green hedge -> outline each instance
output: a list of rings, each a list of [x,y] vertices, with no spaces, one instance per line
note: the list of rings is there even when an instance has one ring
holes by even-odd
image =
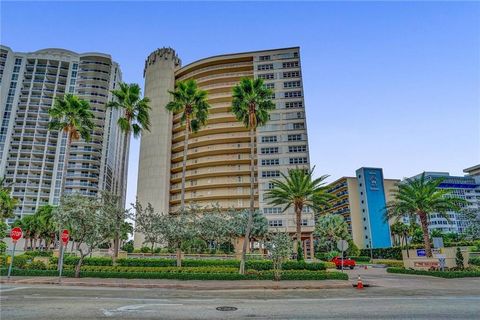
[[[471,265],[480,266],[480,257],[470,257],[469,260],[469,264]]]
[[[53,251],[43,251],[35,250],[33,251],[25,251],[24,254],[25,255],[32,257],[52,257],[53,255]]]
[[[396,260],[380,259],[375,259],[372,263],[384,265],[388,267],[398,267],[403,268],[404,266],[404,265],[403,261]]]
[[[433,271],[413,270],[409,269],[392,267],[393,268],[387,268],[387,272],[389,273],[406,274],[419,275],[432,276],[446,278],[452,278],[475,277],[480,277],[480,271]]]
[[[357,262],[370,262],[370,256],[351,256],[348,258],[355,260]]]
[[[273,271],[247,272],[244,276],[237,273],[194,273],[172,272],[109,272],[81,271],[80,277],[109,278],[149,279],[167,279],[190,280],[273,280]],[[346,273],[334,272],[323,272],[299,270],[282,271],[282,280],[326,280],[330,279],[341,280],[348,280],[348,276]],[[54,270],[29,270],[13,269],[12,276],[57,276],[58,272]],[[73,277],[75,271],[71,270],[65,270],[64,277]],[[0,272],[3,276],[7,274],[7,269],[3,268]]]
[[[112,259],[110,258],[98,257],[93,257],[89,258],[85,258],[82,265],[99,266],[109,266],[113,265]],[[64,259],[64,265],[76,265],[78,262],[80,258],[75,256],[65,256]],[[57,257],[52,257],[48,260],[50,264],[55,265],[59,262]]]
[[[117,264],[121,266],[150,267],[163,267],[176,266],[176,259],[149,259],[133,258],[131,259],[118,259]],[[238,260],[206,260],[184,259],[182,262],[182,267],[203,267],[207,266],[212,267],[231,267],[238,268],[240,263]],[[287,261],[281,266],[285,270],[325,270],[326,268],[325,263],[321,262],[310,263],[294,261]],[[246,268],[256,270],[273,270],[273,264],[271,260],[246,260]]]
[[[372,249],[372,253],[369,249],[361,249],[360,252],[360,256],[368,256],[372,255],[374,259],[387,259],[402,260],[402,255],[401,248],[399,247],[394,247],[390,248],[378,248]]]

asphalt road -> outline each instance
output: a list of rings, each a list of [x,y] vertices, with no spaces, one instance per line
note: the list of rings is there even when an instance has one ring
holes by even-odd
[[[290,290],[257,290],[199,291],[160,289],[137,289],[47,286],[37,285],[3,285],[0,290],[1,296],[1,319],[480,319],[480,279],[444,279],[386,274],[383,270],[354,270],[349,272],[352,278],[361,272],[365,282],[375,285],[361,291],[356,289]],[[220,311],[216,309],[223,306],[238,308],[231,311]]]

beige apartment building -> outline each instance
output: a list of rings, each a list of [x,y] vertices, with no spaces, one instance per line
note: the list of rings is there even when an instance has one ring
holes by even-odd
[[[117,121],[121,114],[119,110],[106,109],[106,104],[112,97],[111,92],[121,80],[121,71],[119,66],[110,55],[102,53],[76,53],[68,50],[55,48],[44,49],[32,52],[16,52],[5,46],[0,46],[0,111],[2,118],[0,129],[0,174],[11,187],[12,195],[17,201],[14,219],[18,219],[25,215],[34,214],[40,206],[48,204],[57,204],[63,193],[80,193],[84,195],[95,197],[103,190],[123,190],[118,186],[125,185],[127,173],[121,177],[122,153],[128,153],[129,147],[118,127]],[[48,111],[57,98],[61,98],[68,93],[74,94],[89,102],[94,114],[95,127],[91,133],[91,142],[74,141],[70,150],[64,191],[61,186],[64,169],[66,134],[47,130],[50,119]],[[125,192],[121,195],[125,200]],[[123,165],[127,166],[127,159]]]
[[[257,130],[255,206],[266,216],[272,229],[295,231],[295,222],[293,210],[282,214],[282,208],[269,205],[263,196],[271,186],[270,179],[278,178],[290,168],[299,167],[310,168],[300,56],[300,47],[221,55],[203,59],[181,67],[181,61],[172,48],[159,49],[150,54],[145,63],[145,94],[151,101],[152,131],[142,134],[138,182],[138,198],[141,203],[150,202],[158,212],[165,213],[178,210],[180,202],[184,126],[180,121],[180,114],[173,115],[164,108],[171,98],[168,91],[173,90],[176,82],[195,78],[200,88],[208,92],[208,103],[212,106],[207,125],[189,138],[186,178],[186,204],[196,204],[202,206],[217,204],[224,208],[247,209],[249,205],[250,142],[249,131],[231,114],[232,88],[244,77],[264,79],[265,85],[273,90],[276,109],[271,113],[269,122]],[[314,226],[313,212],[304,211],[302,223],[308,254],[311,249],[311,237]],[[135,237],[135,246],[141,246],[142,236],[138,233]]]

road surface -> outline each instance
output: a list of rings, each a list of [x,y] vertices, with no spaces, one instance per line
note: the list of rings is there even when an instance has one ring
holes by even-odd
[[[360,273],[366,283],[374,285],[361,291],[353,288],[343,289],[303,290],[231,290],[221,291],[211,290],[203,291],[160,289],[85,287],[61,287],[53,285],[1,285],[1,319],[8,319],[478,319],[480,312],[480,278],[460,279],[443,279],[413,276],[386,274],[384,270],[354,270],[349,272],[352,279]],[[231,311],[218,311],[217,307],[233,307]]]

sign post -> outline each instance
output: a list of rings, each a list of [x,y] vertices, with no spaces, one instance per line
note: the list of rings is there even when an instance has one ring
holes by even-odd
[[[344,250],[345,252],[348,248],[348,242],[345,240],[338,240],[337,243],[337,248],[342,252],[341,257],[341,267],[342,273],[344,268],[344,266],[343,268],[344,256]]]
[[[13,265],[15,250],[17,241],[22,237],[22,229],[18,227],[16,227],[11,230],[10,234],[11,240],[12,238],[13,245],[10,263],[8,271],[8,279],[10,279],[12,269]]]
[[[61,282],[62,272],[63,266],[64,254],[65,248],[66,248],[69,241],[69,231],[65,229],[64,229],[61,234],[60,256],[59,263],[59,282]]]

